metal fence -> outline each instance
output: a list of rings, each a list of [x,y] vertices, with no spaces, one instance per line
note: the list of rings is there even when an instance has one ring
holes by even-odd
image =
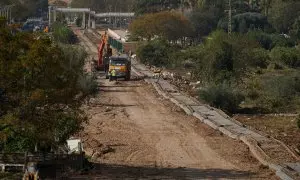
[[[82,154],[65,154],[43,153],[37,153],[33,154],[25,153],[0,153],[0,166],[2,167],[2,171],[6,171],[7,166],[8,167],[21,167],[23,171],[24,171],[28,163],[36,163],[42,165],[53,165],[61,168],[62,169],[68,168],[77,169],[83,168],[84,159],[84,155]]]
[[[123,46],[122,42],[111,37],[110,36],[108,40],[109,43],[113,48],[117,49],[118,52],[123,52]]]

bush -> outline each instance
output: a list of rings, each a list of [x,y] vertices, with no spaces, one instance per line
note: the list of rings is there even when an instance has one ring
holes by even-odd
[[[236,113],[239,108],[240,103],[244,100],[244,98],[243,94],[232,87],[228,84],[227,83],[223,83],[223,84],[209,86],[207,89],[203,90],[200,91],[200,98],[211,105],[217,108],[220,108],[225,111],[231,113]]]
[[[248,33],[248,37],[257,41],[261,46],[262,47],[267,50],[270,50],[276,47],[294,47],[296,43],[295,43],[296,41],[294,39],[290,38],[285,38],[284,36],[277,34],[272,34],[266,33],[262,31],[252,31]]]
[[[81,27],[82,25],[82,19],[83,18],[79,17],[76,19],[76,23],[77,27]]]
[[[295,40],[291,38],[287,38],[282,35],[275,34],[271,34],[270,36],[272,40],[271,48],[280,47],[294,47],[296,45],[296,41]]]
[[[77,37],[73,32],[73,31],[69,29],[69,28],[64,25],[60,23],[57,22],[52,25],[53,36],[56,41],[67,44],[74,44],[78,41]]]
[[[258,48],[259,48],[259,44],[253,40],[249,40],[249,38],[239,34],[234,34],[229,38],[226,32],[220,31],[216,31],[211,34],[207,39],[204,44],[198,47],[199,55],[197,59],[197,64],[198,78],[204,81],[209,82],[214,82],[219,83],[224,81],[228,81],[232,79],[239,79],[246,75],[249,71],[253,69],[253,66],[257,67],[253,61],[253,55],[252,50]]]
[[[157,39],[155,40],[149,41],[148,43],[139,47],[137,51],[137,55],[143,63],[149,64],[157,66],[165,66],[170,65],[169,57],[172,52],[174,52],[174,48],[170,46],[167,42],[167,41]]]
[[[296,68],[300,67],[300,50],[299,50],[295,48],[277,47],[273,49],[272,50],[270,55],[272,60],[278,62],[283,63],[288,66],[292,68]]]
[[[249,56],[250,54],[251,64],[254,68],[255,67],[263,68],[264,69],[268,67],[270,61],[269,52],[266,50],[262,48],[255,48],[249,51],[250,52]]]
[[[255,81],[248,81],[246,88],[247,96],[253,103],[256,107],[264,112],[270,113],[271,112],[284,112],[293,111],[299,105],[300,89],[300,76],[296,74],[297,75],[280,75],[275,76],[271,74],[267,76],[260,79],[256,78]]]

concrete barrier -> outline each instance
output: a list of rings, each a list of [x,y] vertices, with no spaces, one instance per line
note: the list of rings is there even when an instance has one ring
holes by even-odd
[[[216,130],[218,130],[219,127],[220,126],[214,123],[210,120],[208,119],[204,119],[204,121],[203,122],[208,125],[212,128]]]
[[[204,118],[205,119],[202,115],[197,112],[194,112],[193,115],[195,117],[201,121],[202,122],[204,122]]]
[[[260,148],[255,140],[249,137],[243,136],[239,138],[241,139],[240,140],[246,144],[253,155],[259,162],[266,166],[275,171],[277,176],[284,180],[293,180],[293,178],[291,177],[283,171],[283,167],[282,167],[271,162],[271,160],[269,156]]]
[[[190,108],[189,109],[187,105],[181,103],[175,99],[171,97],[170,98],[171,103],[172,102],[181,108],[187,113],[185,114],[192,115],[193,113],[193,112]]]
[[[223,127],[219,127],[218,130],[224,134],[234,139],[238,139],[238,135],[235,134],[231,132],[225,128]]]

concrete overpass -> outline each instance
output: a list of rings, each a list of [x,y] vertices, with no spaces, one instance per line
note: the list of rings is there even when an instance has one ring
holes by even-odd
[[[8,6],[3,6],[1,7],[0,5],[0,17],[4,17],[6,18],[8,23],[11,23],[12,21],[12,17],[11,13],[12,11],[12,7],[15,5],[6,5]]]
[[[117,18],[121,19],[122,18],[133,18],[135,14],[131,12],[127,13],[116,12],[100,13],[96,13],[95,11],[91,11],[91,9],[87,8],[62,8],[49,6],[49,25],[50,27],[51,23],[56,21],[57,19],[57,13],[77,13],[75,14],[81,13],[82,15],[82,27],[85,28],[96,28],[96,19],[99,18],[108,18],[112,20],[114,18],[116,23]]]

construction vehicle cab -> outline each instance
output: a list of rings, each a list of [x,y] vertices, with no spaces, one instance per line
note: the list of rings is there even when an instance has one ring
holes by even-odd
[[[109,57],[108,70],[107,72],[106,70],[106,76],[107,80],[109,78],[111,74],[109,73],[114,69],[116,72],[116,78],[123,78],[127,81],[130,80],[131,72],[131,63],[130,58],[126,55],[121,55],[119,56],[113,56]]]

